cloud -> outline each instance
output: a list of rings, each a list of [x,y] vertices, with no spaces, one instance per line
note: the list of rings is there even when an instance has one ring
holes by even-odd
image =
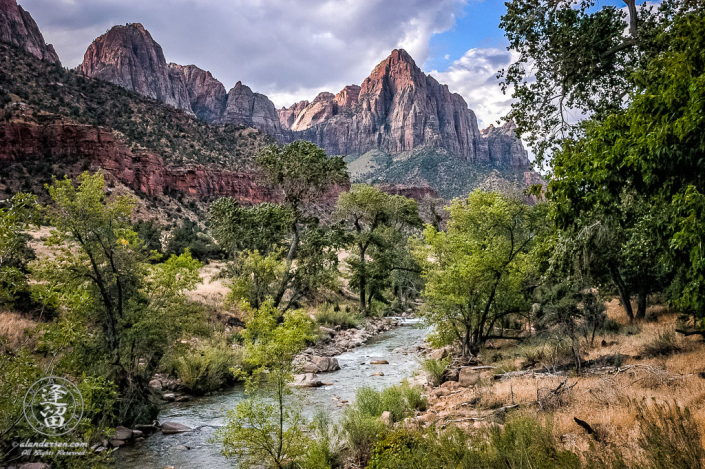
[[[441,83],[447,84],[451,92],[460,93],[478,118],[481,129],[482,128],[494,123],[510,111],[512,100],[510,91],[507,95],[502,93],[497,75],[500,70],[507,67],[519,57],[518,52],[508,51],[504,48],[491,47],[487,48],[474,48],[469,50],[459,59],[455,61],[443,72],[434,70],[429,73]]]
[[[435,34],[451,29],[467,0],[164,0],[156,1],[134,0],[19,0],[23,7],[33,15],[48,42],[53,43],[63,63],[71,67],[77,66],[91,41],[114,25],[140,21],[161,46],[168,61],[184,64],[195,64],[210,71],[229,89],[239,80],[273,99],[277,106],[288,105],[301,99],[313,99],[318,91],[325,90],[336,92],[346,84],[361,83],[371,70],[396,47],[404,47],[421,66],[429,57],[429,39]]]

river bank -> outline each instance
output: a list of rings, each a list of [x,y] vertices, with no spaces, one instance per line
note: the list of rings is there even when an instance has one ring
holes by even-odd
[[[399,327],[392,327],[369,337],[361,344],[351,348],[335,357],[339,362],[340,370],[324,374],[325,381],[330,384],[316,388],[296,389],[293,398],[299,400],[303,407],[305,416],[310,419],[319,411],[325,412],[335,419],[340,417],[348,402],[352,402],[359,387],[368,386],[379,390],[397,384],[413,375],[419,366],[417,351],[422,349],[427,330],[420,327],[419,321],[399,319]],[[223,425],[228,410],[234,409],[238,402],[244,398],[244,390],[239,387],[183,402],[167,403],[159,417],[161,422],[177,422],[194,430],[188,432],[170,435],[157,433],[128,447],[121,448],[115,455],[115,466],[119,469],[162,469],[169,466],[178,469],[222,469],[234,467],[221,454],[218,445],[210,441],[217,429]],[[374,365],[370,362],[382,360],[389,364]]]

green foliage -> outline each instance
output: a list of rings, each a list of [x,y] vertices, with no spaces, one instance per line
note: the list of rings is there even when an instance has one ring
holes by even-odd
[[[133,226],[133,230],[137,233],[143,244],[144,248],[154,256],[162,255],[163,249],[161,238],[162,234],[162,228],[152,220],[146,221],[138,220]]]
[[[10,199],[8,208],[0,208],[0,304],[12,305],[18,294],[27,290],[27,282],[26,275],[28,262],[34,258],[34,254],[27,244],[27,238],[22,231],[27,229],[33,224],[37,225],[39,212],[35,196],[22,193],[18,193]]]
[[[267,298],[272,298],[277,292],[284,274],[285,265],[281,257],[282,250],[271,252],[265,256],[261,255],[259,251],[252,251],[246,250],[236,255],[229,272],[232,278],[229,283],[231,291],[227,295],[226,301],[235,304],[244,301],[256,309],[260,307]]]
[[[639,445],[645,454],[639,466],[651,469],[682,468],[689,468],[700,469],[705,467],[705,449],[702,444],[702,433],[701,428],[690,412],[688,408],[682,408],[676,404],[655,404],[649,406],[644,402],[636,403],[637,413],[637,418],[640,428]]]
[[[529,254],[537,236],[544,230],[545,220],[541,218],[543,206],[530,207],[518,200],[496,193],[487,193],[477,190],[469,195],[466,201],[456,199],[447,210],[451,213],[447,231],[443,233],[428,225],[424,231],[425,245],[417,244],[416,255],[423,268],[423,276],[426,281],[424,296],[427,304],[423,315],[427,322],[435,326],[434,334],[436,346],[458,340],[464,354],[477,353],[487,338],[495,334],[495,327],[514,314],[529,309],[528,292],[523,289],[529,269]]]
[[[243,351],[239,348],[233,349],[223,334],[217,334],[207,342],[201,344],[193,350],[189,350],[183,355],[177,358],[176,365],[176,374],[186,388],[193,394],[202,394],[218,390],[234,381],[234,376],[232,370],[241,366],[243,359]]]
[[[554,177],[549,185],[549,196],[556,204],[556,219],[561,227],[575,225],[577,219],[592,211],[603,217],[622,217],[617,226],[615,241],[627,260],[634,257],[644,265],[644,258],[669,270],[664,277],[673,279],[667,290],[673,302],[685,312],[698,315],[704,310],[700,300],[705,297],[701,248],[702,204],[700,194],[705,193],[705,184],[700,171],[703,148],[703,81],[705,74],[705,62],[702,57],[705,46],[702,36],[705,26],[703,15],[697,10],[692,13],[679,14],[668,29],[659,34],[658,40],[666,49],[634,76],[635,85],[629,106],[604,118],[584,123],[584,137],[563,144],[563,148],[554,157]],[[637,202],[637,210],[628,209],[632,200]],[[625,226],[635,228],[621,234]],[[635,213],[626,218],[621,215]]]
[[[314,418],[309,428],[311,438],[302,465],[303,469],[328,469],[332,467],[338,467],[341,461],[341,442],[339,436],[339,428],[333,424],[330,417],[325,412],[320,412]]]
[[[439,386],[443,381],[443,376],[450,363],[450,357],[439,359],[431,359],[433,358],[423,359],[421,362],[422,368],[427,372],[431,382],[435,386]]]
[[[222,198],[217,200],[210,206],[209,219],[213,234],[221,247],[231,255],[244,250],[257,251],[265,255],[273,250],[277,250],[285,246],[287,236],[294,220],[291,211],[285,206],[269,203],[264,203],[251,207],[241,207],[235,199],[229,198]]]
[[[264,172],[268,181],[279,188],[283,197],[285,206],[296,212],[304,208],[302,204],[314,201],[333,185],[347,182],[348,178],[345,162],[342,157],[328,157],[322,149],[310,142],[302,140],[298,140],[284,146],[271,146],[264,149],[256,158],[256,163]]]
[[[354,328],[363,323],[363,318],[358,314],[349,312],[339,308],[327,304],[321,308],[318,308],[314,314],[315,320],[318,324],[331,328],[331,327],[340,326],[344,329]]]
[[[421,469],[430,467],[439,468],[530,468],[556,469],[581,468],[580,456],[568,451],[562,450],[552,434],[550,424],[543,425],[533,417],[519,415],[513,415],[506,421],[503,431],[495,427],[469,435],[456,428],[452,428],[441,431],[430,429],[426,431],[399,428],[384,434],[376,444],[368,467],[376,469]]]
[[[83,173],[76,188],[70,179],[57,181],[48,189],[54,202],[49,212],[50,219],[56,228],[45,242],[57,252],[55,258],[34,263],[32,270],[37,281],[33,294],[45,303],[63,306],[63,311],[58,320],[46,326],[41,345],[49,354],[59,354],[61,365],[72,371],[106,377],[116,384],[120,393],[118,418],[124,423],[149,419],[155,414],[146,385],[166,352],[190,322],[185,310],[185,291],[194,287],[199,280],[200,263],[192,258],[188,251],[179,256],[172,256],[162,264],[150,265],[141,241],[130,222],[132,201],[125,197],[105,198],[103,175]]]
[[[610,5],[601,5],[593,0],[557,4],[548,0],[511,0],[500,24],[509,41],[509,47],[519,53],[518,60],[501,72],[503,91],[513,90],[514,103],[508,117],[516,121],[520,135],[528,140],[541,164],[561,145],[561,140],[578,135],[582,132],[575,116],[587,115],[599,120],[619,110],[625,98],[635,86],[631,74],[643,68],[650,58],[657,56],[664,46],[657,34],[669,26],[677,12],[673,9],[689,2],[663,1],[659,9],[644,5],[637,7],[634,1],[626,1],[628,12]],[[624,32],[629,28],[628,37]]]
[[[168,238],[165,250],[167,256],[183,254],[186,250],[190,251],[192,256],[201,261],[205,261],[211,259],[223,259],[223,253],[220,247],[214,243],[210,236],[199,227],[195,222],[188,220],[183,220],[181,226],[173,229]]]
[[[656,336],[642,346],[641,354],[647,357],[655,357],[672,355],[682,350],[681,346],[674,330],[666,330],[664,331],[659,331]]]
[[[353,249],[346,262],[351,272],[350,286],[359,291],[360,312],[369,312],[373,299],[383,300],[382,291],[388,288],[416,287],[408,276],[394,275],[395,269],[410,272],[419,271],[406,248],[406,240],[405,229],[422,226],[418,213],[418,203],[403,196],[387,194],[371,186],[358,184],[351,187],[350,191],[340,194],[334,217],[346,226]]]
[[[216,439],[222,443],[224,456],[237,459],[239,467],[259,467],[263,464],[279,468],[296,463],[305,458],[309,439],[303,431],[303,422],[299,406],[291,401],[289,385],[294,371],[293,359],[313,337],[311,321],[303,311],[290,311],[284,314],[283,322],[277,324],[280,313],[270,301],[266,301],[258,310],[252,310],[243,335],[245,342],[245,363],[253,369],[252,375],[245,382],[249,393],[258,393],[253,397],[239,402],[235,410],[229,412],[225,426],[216,432]]]

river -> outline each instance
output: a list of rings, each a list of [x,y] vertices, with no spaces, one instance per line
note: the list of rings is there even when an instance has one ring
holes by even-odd
[[[237,387],[224,392],[205,397],[196,398],[188,402],[166,404],[158,420],[177,422],[195,429],[191,432],[174,435],[156,434],[135,445],[118,450],[115,455],[115,466],[119,469],[161,469],[172,466],[176,469],[223,469],[236,467],[234,461],[227,460],[221,455],[219,446],[209,441],[218,427],[223,425],[227,411],[233,409],[243,397],[243,387]],[[337,357],[341,368],[339,371],[319,375],[322,381],[333,384],[328,386],[296,390],[295,395],[302,400],[305,415],[310,418],[319,410],[329,413],[335,419],[340,418],[345,406],[338,406],[343,399],[352,402],[358,388],[365,386],[381,389],[400,383],[403,379],[411,377],[419,365],[417,355],[407,350],[422,344],[427,332],[416,320],[405,320],[402,325],[372,338],[365,344]],[[389,365],[369,365],[370,360],[383,359],[388,361]],[[377,372],[383,372],[385,376],[371,376]]]

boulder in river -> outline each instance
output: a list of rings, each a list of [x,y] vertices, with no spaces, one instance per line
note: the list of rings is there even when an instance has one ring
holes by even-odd
[[[320,381],[315,373],[302,373],[294,376],[294,380],[291,385],[295,387],[319,387],[324,384]]]
[[[164,422],[161,426],[162,433],[165,435],[189,432],[193,430],[191,428],[182,424],[174,422]]]
[[[340,370],[340,366],[337,358],[329,357],[317,356],[313,356],[311,359],[312,364],[314,364],[317,368],[318,372],[330,372]]]
[[[370,363],[372,365],[385,365],[390,363],[386,360],[380,359],[376,360],[371,360]]]

